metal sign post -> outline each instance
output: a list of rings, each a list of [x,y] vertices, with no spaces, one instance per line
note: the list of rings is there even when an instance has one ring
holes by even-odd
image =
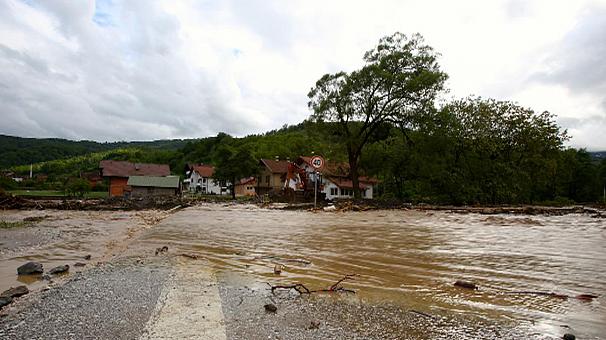
[[[314,176],[314,209],[318,208],[317,207],[317,193],[319,176],[319,172],[318,170],[322,168],[324,165],[324,160],[321,156],[315,155],[317,156],[313,156],[310,160],[310,165],[315,169]]]
[[[316,170],[314,180],[315,185],[314,186],[314,209],[318,208],[317,207],[317,195],[318,177],[318,173]]]

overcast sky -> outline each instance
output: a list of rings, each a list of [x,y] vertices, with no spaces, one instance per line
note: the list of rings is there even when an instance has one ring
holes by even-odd
[[[309,116],[306,95],[317,79],[326,73],[352,70],[361,66],[363,53],[374,46],[380,37],[399,31],[408,34],[418,32],[441,54],[440,65],[449,75],[447,99],[475,95],[513,101],[537,111],[548,110],[558,116],[558,122],[570,132],[572,146],[606,150],[606,1],[565,0],[441,1],[318,1],[248,0],[168,1],[0,0],[0,133],[28,137],[55,137],[103,141],[203,137],[223,131],[238,136],[265,131],[300,122]]]

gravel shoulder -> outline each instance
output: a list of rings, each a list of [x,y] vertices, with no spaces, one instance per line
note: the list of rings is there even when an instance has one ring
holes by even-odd
[[[130,262],[118,263],[99,266],[74,275],[63,284],[49,290],[38,292],[22,298],[9,307],[2,310],[0,321],[0,338],[13,339],[137,339],[142,333],[146,323],[153,311],[161,291],[168,277],[167,269],[160,266],[143,266]]]

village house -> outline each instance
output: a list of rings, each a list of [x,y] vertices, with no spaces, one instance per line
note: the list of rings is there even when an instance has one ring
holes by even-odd
[[[220,181],[213,179],[214,167],[210,165],[200,164],[187,164],[185,170],[185,175],[184,184],[185,190],[192,192],[206,194],[215,194],[219,195],[226,194],[230,194],[227,184],[223,185]]]
[[[283,189],[288,169],[289,161],[282,160],[282,161],[277,158],[275,160],[267,159],[262,159],[258,162],[261,168],[256,183],[257,194],[262,195],[272,192],[279,192]]]
[[[240,197],[243,196],[255,196],[256,194],[255,188],[256,184],[257,181],[256,181],[255,177],[247,177],[249,178],[244,178],[239,181],[235,186],[235,192],[236,196]]]
[[[128,181],[130,176],[153,176],[164,177],[170,175],[170,169],[168,165],[164,164],[133,163],[125,161],[104,160],[100,162],[99,167],[103,178],[108,180],[108,187],[109,197],[123,196],[131,190],[128,186]]]
[[[304,169],[309,179],[308,187],[313,187],[314,183],[315,173],[317,171],[321,173],[321,178],[319,184],[319,188],[320,192],[324,193],[326,198],[330,200],[337,198],[349,198],[353,197],[353,183],[349,171],[349,165],[345,163],[326,162],[322,168],[316,170],[310,163],[312,157],[304,156],[300,156],[295,162],[299,168]],[[379,183],[376,179],[365,176],[359,176],[359,181],[358,185],[362,198],[372,199],[374,192],[374,186]]]
[[[180,180],[179,176],[129,176],[127,184],[129,188],[129,192],[128,195],[132,198],[154,197],[163,196],[175,196],[179,195],[181,191]]]

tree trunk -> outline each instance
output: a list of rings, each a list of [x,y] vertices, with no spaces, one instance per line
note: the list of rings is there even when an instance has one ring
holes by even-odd
[[[350,175],[352,180],[352,184],[353,188],[354,198],[357,199],[361,198],[360,187],[359,189],[358,167],[358,156],[354,153],[350,151],[349,150],[348,154],[350,170]]]
[[[236,199],[235,187],[236,183],[236,179],[234,178],[232,182],[231,187],[232,199]]]

